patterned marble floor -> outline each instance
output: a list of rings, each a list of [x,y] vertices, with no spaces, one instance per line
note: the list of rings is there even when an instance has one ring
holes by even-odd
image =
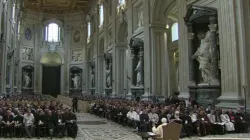
[[[77,115],[79,131],[76,140],[141,140],[141,138],[133,132],[132,132],[131,128],[123,127],[115,123],[105,120],[107,119],[99,118],[99,117],[84,113],[78,113]],[[183,140],[213,140],[219,138],[227,140],[232,140],[232,138],[243,138],[241,140],[244,138],[250,140],[250,135],[249,133],[247,134],[231,134],[216,136],[211,136],[200,138],[196,137],[180,139]],[[59,140],[74,140],[71,138],[63,138]],[[47,139],[41,138],[40,140],[49,140]],[[5,140],[4,138],[0,138],[0,140]],[[20,140],[28,140],[26,139],[17,139]],[[100,122],[97,125],[96,122]],[[52,140],[58,140],[56,139],[52,138],[54,139]],[[32,140],[36,140],[34,139],[29,139]]]

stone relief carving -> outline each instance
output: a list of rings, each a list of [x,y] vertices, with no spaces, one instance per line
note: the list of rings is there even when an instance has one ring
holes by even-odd
[[[211,62],[212,58],[213,60],[212,54],[213,48],[214,50],[213,46],[215,42],[213,42],[213,39],[214,37],[211,31],[207,31],[206,33],[200,33],[199,32],[198,37],[200,40],[201,41],[200,46],[193,56],[192,55],[192,59],[196,59],[199,63],[199,69],[200,69],[202,74],[202,78],[205,84],[206,83],[212,85],[218,85],[219,83],[219,81],[216,73],[213,72],[213,67],[217,67],[218,69],[218,66],[214,66]]]
[[[80,40],[80,31],[78,30],[77,29],[74,33],[73,37],[74,41],[75,42],[79,42]]]
[[[49,52],[54,52],[58,49],[56,48],[61,44],[59,42],[55,42],[53,41],[48,43],[49,47],[48,50],[49,48]]]
[[[74,62],[78,62],[83,60],[83,55],[82,51],[73,51],[72,54],[72,61]]]
[[[33,60],[33,48],[23,48],[22,51],[22,59],[25,60]]]
[[[143,12],[143,6],[140,6],[139,8],[138,6],[137,13],[138,18],[137,16],[138,20],[138,27],[142,27],[144,25],[143,20],[144,22],[143,17],[144,19],[143,15],[144,17]]]

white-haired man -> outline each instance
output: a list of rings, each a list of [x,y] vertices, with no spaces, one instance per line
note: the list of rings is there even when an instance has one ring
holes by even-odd
[[[162,124],[157,127],[156,128],[154,122],[153,125],[152,132],[158,135],[162,138],[163,138],[163,128],[162,127],[166,125],[167,125],[167,119],[166,118],[162,118],[161,120]]]

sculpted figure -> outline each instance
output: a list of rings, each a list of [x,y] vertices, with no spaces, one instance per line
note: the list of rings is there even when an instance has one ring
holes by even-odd
[[[31,80],[29,76],[28,77],[28,73],[25,72],[24,75],[24,87],[28,88],[30,84]]]
[[[137,79],[136,86],[140,86],[142,82],[140,81],[142,80],[141,75],[141,60],[139,60],[137,65],[135,71],[137,71]]]
[[[80,79],[81,79],[79,75],[75,74],[75,76],[76,77],[72,78],[72,80],[74,83],[74,88],[78,89],[80,86]]]
[[[108,67],[106,70],[106,84],[107,88],[111,87],[111,65],[109,62]]]
[[[209,30],[206,34],[202,33],[198,34],[198,37],[201,41],[200,47],[198,49],[192,57],[192,59],[196,59],[199,63],[199,69],[200,69],[202,73],[202,77],[205,83],[212,84],[218,84],[218,82],[219,82],[214,73],[212,73],[212,68],[215,67],[211,64],[212,56],[211,58],[211,54],[213,50],[214,41],[213,43],[212,38],[213,37],[211,32]]]

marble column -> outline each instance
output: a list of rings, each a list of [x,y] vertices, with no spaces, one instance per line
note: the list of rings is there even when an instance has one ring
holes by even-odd
[[[41,68],[39,67],[42,67],[40,63],[40,57],[33,57],[34,59],[34,79],[33,77],[34,81],[34,92],[35,94],[40,93],[41,93],[41,88],[39,83],[40,79],[40,72]],[[41,24],[37,24],[36,26],[35,24],[35,43],[34,52],[33,56],[40,56],[40,49],[42,45],[42,39],[41,39],[43,34],[42,30],[43,26]]]
[[[126,71],[125,66],[125,53],[127,48],[126,45],[128,44],[116,44],[115,48],[114,46],[114,52],[112,53],[115,53],[114,57],[112,58],[113,62],[113,66],[112,77],[114,78],[113,85],[113,89],[112,96],[124,96],[125,80]]]
[[[180,72],[180,93],[179,97],[186,99],[189,97],[189,91],[188,87],[189,83],[189,58],[189,48],[187,47],[188,41],[188,34],[187,27],[185,24],[183,17],[185,17],[187,10],[187,1],[179,0],[177,0],[177,9],[178,17],[179,35],[178,45],[179,51],[180,61],[179,66],[180,70],[184,70]]]
[[[6,73],[7,53],[6,37],[7,35],[6,36],[7,30],[7,23],[6,12],[4,12],[4,18],[1,19],[5,20],[1,23],[4,23],[4,30],[2,31],[4,34],[3,39],[0,44],[1,44],[2,50],[2,54],[4,54],[0,57],[2,57],[1,61],[2,59],[1,66],[2,64],[1,71],[1,93],[6,94]],[[4,6],[3,10],[7,9],[6,8],[6,6]]]
[[[98,54],[97,61],[97,68],[98,74],[97,87],[98,89],[97,90],[99,95],[103,94],[104,92],[104,74],[105,70],[104,63],[105,62],[104,59],[104,54],[100,54],[99,56]]]
[[[188,25],[188,40],[189,38],[188,42],[189,46],[188,44],[188,52],[189,68],[189,85],[187,86],[195,86],[196,84],[195,69],[194,61],[197,61],[191,58],[195,53],[195,48],[193,47],[195,47],[193,43],[194,43],[194,38],[195,34],[192,31],[192,24],[190,25]]]
[[[241,14],[241,9],[238,7],[242,7],[242,3],[237,1],[229,0],[218,0],[218,20],[219,32],[220,44],[219,42],[220,48],[220,57],[221,79],[221,85],[222,95],[217,99],[221,102],[217,106],[221,107],[225,107],[232,108],[239,107],[241,102],[243,101],[243,93],[241,79],[239,76],[241,75],[240,69],[241,70],[240,60],[242,60],[243,55],[237,53],[242,49],[243,45],[240,45],[244,42],[239,37],[243,35],[243,31],[239,31],[237,24],[241,23],[244,17]]]
[[[70,93],[70,79],[69,81],[70,75],[70,66],[71,56],[70,58],[71,54],[71,50],[70,48],[72,33],[72,26],[70,25],[66,25],[66,27],[64,27],[65,34],[64,35],[64,44],[65,48],[66,52],[65,50],[64,66],[65,72],[64,70],[65,82],[64,80],[65,84],[65,92],[63,93],[68,94]],[[63,66],[62,67],[63,69]]]
[[[89,89],[91,88],[88,88],[88,75],[89,71],[88,66],[89,64],[86,60],[86,58],[83,63],[83,67],[82,78],[82,94],[86,94],[90,92]]]
[[[150,11],[149,7],[150,7],[151,0],[144,0],[143,3],[143,26],[144,32],[143,30],[144,38],[144,59],[143,59],[145,63],[144,64],[144,74],[145,72],[144,79],[144,96],[147,96],[151,94],[152,92],[152,83],[154,82],[151,75],[152,71],[151,70],[152,61],[150,55],[151,57],[151,46],[150,29],[150,18],[151,16],[149,11]]]
[[[151,80],[152,78],[151,87],[151,92],[155,94],[156,95],[164,95],[169,92],[171,93],[173,91],[167,91],[170,90],[170,83],[168,83],[173,81],[169,81],[170,77],[168,76],[170,72],[170,63],[167,44],[167,31],[165,27],[161,24],[157,24],[150,28],[150,37],[152,47],[150,47],[150,60],[151,66],[150,71],[151,69]],[[148,55],[144,54],[145,55],[144,58],[145,58],[149,57]],[[149,63],[148,61],[144,61],[145,63]]]

